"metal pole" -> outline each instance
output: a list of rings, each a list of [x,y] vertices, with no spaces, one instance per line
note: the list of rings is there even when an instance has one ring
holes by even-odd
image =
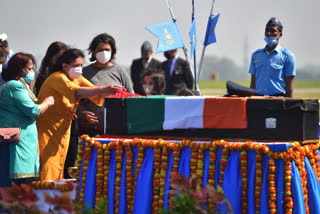
[[[196,66],[197,68],[196,59],[196,50],[195,48],[193,55],[194,53],[194,75],[195,89],[196,93],[200,95],[200,93],[197,82],[197,71]],[[192,19],[191,21],[193,22],[195,18],[194,15],[194,10],[195,12],[194,5],[194,0],[192,0]]]
[[[167,5],[168,7],[173,21],[176,21],[175,17],[171,8],[170,3],[169,5],[169,0],[166,0]]]
[[[198,83],[202,67],[204,55],[205,53],[206,45],[203,45],[202,53],[201,55],[199,67],[198,71],[199,71],[198,75],[198,79],[197,81]],[[215,1],[216,0],[212,0],[212,4],[210,13],[209,18],[210,19],[213,15],[213,9]]]
[[[175,17],[173,13],[173,11],[170,5],[169,0],[165,0],[169,9],[172,19],[175,23],[176,20]],[[184,54],[186,58],[186,60],[190,68],[190,61],[188,57],[187,49],[184,47],[183,48]]]

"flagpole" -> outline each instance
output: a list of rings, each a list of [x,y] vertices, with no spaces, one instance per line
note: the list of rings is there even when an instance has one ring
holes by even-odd
[[[171,15],[172,20],[175,22],[176,22],[176,19],[173,13],[173,11],[170,5],[169,0],[165,0],[166,2]],[[187,51],[186,47],[183,47],[184,54],[187,62],[190,68],[190,60],[189,60]]]
[[[198,75],[198,80],[196,80],[197,82],[198,83],[200,76],[201,71],[204,57],[205,53],[206,46],[207,45],[203,44],[202,54],[201,55],[199,67],[198,72],[199,70]],[[210,13],[209,18],[210,19],[213,15],[213,9],[215,1],[216,0],[212,0],[212,4]]]
[[[196,56],[196,47],[194,50],[194,75],[195,88],[195,92],[199,95],[200,95],[200,92],[197,81],[197,71]],[[192,19],[191,21],[193,22],[195,18],[194,13],[195,9],[194,8],[194,0],[192,0]]]

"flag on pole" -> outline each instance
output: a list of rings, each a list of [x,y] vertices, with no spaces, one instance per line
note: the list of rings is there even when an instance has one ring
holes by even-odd
[[[193,21],[189,31],[189,35],[191,40],[191,50],[190,59],[192,59],[196,46],[196,28],[195,19],[193,19]]]
[[[219,18],[220,14],[219,14],[215,16],[211,16],[209,19],[207,27],[205,39],[204,44],[206,46],[216,42],[215,28]]]
[[[182,39],[177,25],[175,21],[170,21],[170,22],[154,25],[146,27],[147,31],[148,30],[156,36],[157,36],[159,40],[157,48],[156,53],[159,53],[179,48],[183,48],[184,44]]]

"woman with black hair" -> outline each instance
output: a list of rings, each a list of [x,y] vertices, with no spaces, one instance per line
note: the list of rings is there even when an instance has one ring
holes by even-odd
[[[83,68],[83,76],[87,79],[93,84],[97,86],[103,86],[111,84],[119,85],[124,87],[129,93],[134,93],[129,75],[124,71],[115,63],[116,47],[116,43],[114,38],[106,33],[102,33],[94,38],[90,44],[88,49],[91,56],[90,61],[93,63]],[[104,114],[104,108],[95,105],[89,102],[86,98],[80,102],[78,114],[79,116],[79,122],[80,132],[84,134],[89,134],[90,136],[94,136],[98,134],[103,134]]]
[[[102,106],[104,102],[104,97],[105,97],[123,90],[123,86],[112,85],[96,87],[83,77],[82,76],[82,69],[84,54],[78,49],[67,49],[59,58],[54,70],[55,72],[48,77],[43,84],[39,92],[38,99],[41,102],[46,96],[50,95],[54,97],[56,101],[55,106],[37,119],[38,134],[40,153],[40,174],[41,180],[57,180],[62,179],[64,166],[69,144],[71,122],[76,110],[76,108],[81,98],[88,98],[97,105]]]
[[[19,80],[21,79],[25,79],[28,73],[32,71],[33,66],[30,55],[33,59],[32,55],[20,52],[16,54],[9,60],[7,68],[3,70],[2,77],[4,82],[0,85],[0,128],[11,128],[20,127],[20,141],[18,142],[7,144],[0,144],[0,187],[11,185],[11,181],[18,183],[28,183],[39,178],[39,164],[38,143],[36,122],[35,119],[41,114],[45,112],[48,108],[54,104],[54,98],[51,96],[45,96],[38,105],[31,99],[26,88]]]
[[[41,63],[40,69],[39,70],[39,74],[36,80],[35,85],[35,95],[37,96],[43,83],[53,71],[53,67],[59,57],[68,47],[65,43],[57,41],[52,43],[51,43],[47,50],[47,51]]]

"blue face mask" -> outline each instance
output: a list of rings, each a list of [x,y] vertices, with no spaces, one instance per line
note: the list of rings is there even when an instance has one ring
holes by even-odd
[[[27,72],[26,77],[24,77],[24,81],[27,83],[29,83],[34,80],[35,74],[35,72]]]
[[[265,37],[264,40],[266,41],[267,45],[272,47],[273,46],[277,44],[277,37]]]

